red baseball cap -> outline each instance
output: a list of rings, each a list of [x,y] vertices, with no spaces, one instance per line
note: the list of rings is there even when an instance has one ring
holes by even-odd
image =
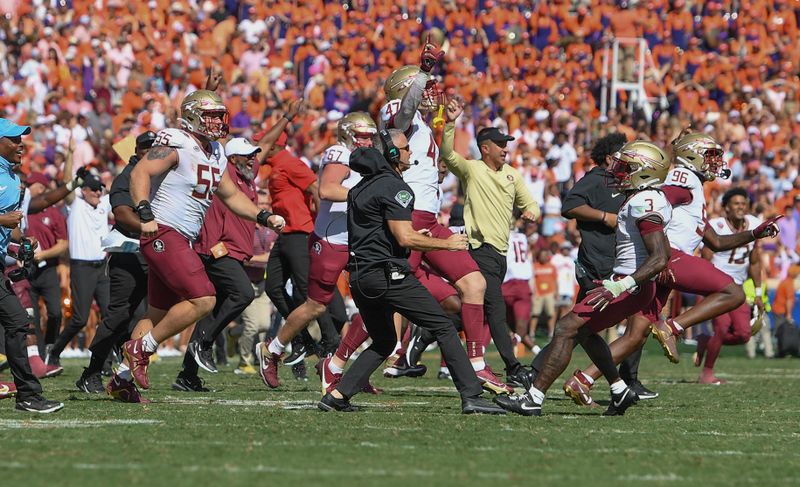
[[[30,186],[37,183],[43,184],[46,188],[49,185],[50,179],[44,174],[40,172],[34,172],[27,176],[26,183]]]

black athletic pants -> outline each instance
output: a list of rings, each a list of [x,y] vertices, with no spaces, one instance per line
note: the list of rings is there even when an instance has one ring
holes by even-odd
[[[478,266],[486,282],[486,289],[484,297],[484,308],[486,319],[489,325],[493,341],[505,364],[506,371],[514,374],[520,365],[514,354],[513,347],[507,324],[507,318],[505,302],[502,292],[502,285],[507,269],[507,258],[491,245],[485,243],[477,248],[469,251],[473,259]]]
[[[110,254],[108,266],[110,297],[108,308],[108,314],[98,327],[90,348],[92,355],[86,373],[99,373],[112,350],[129,338],[136,311],[147,295],[147,275],[148,267],[146,261],[140,253],[125,253],[117,252]]]
[[[297,307],[307,299],[309,266],[308,240],[309,234],[303,233],[287,233],[279,236],[272,248],[267,266],[266,293],[284,319]],[[322,345],[323,351],[332,353],[338,345],[339,336],[327,311],[317,319],[322,336]],[[293,291],[293,296],[289,296],[285,291],[286,281],[292,279]],[[303,338],[305,342],[309,343],[310,337],[306,330],[296,338]],[[301,343],[296,340],[292,343]]]
[[[245,270],[242,262],[228,256],[224,256],[216,259],[211,256],[200,255],[207,274],[216,289],[216,303],[212,312],[197,323],[190,341],[200,342],[202,348],[209,351],[212,347],[215,341],[228,324],[237,318],[248,307],[255,297],[250,279]],[[184,357],[183,366],[184,374],[196,376],[199,369],[195,359],[187,352]]]
[[[29,329],[29,317],[11,288],[11,282],[0,272],[0,325],[3,329],[5,341],[5,351],[17,390],[17,402],[41,393],[42,389],[39,382],[32,372],[28,358],[26,340]]]
[[[72,309],[72,318],[56,341],[50,353],[54,357],[58,358],[63,350],[78,333],[86,326],[91,308],[92,300],[96,301],[100,309],[102,321],[108,317],[108,306],[110,298],[110,291],[107,260],[93,261],[76,260],[72,259],[70,263],[70,282]]]
[[[386,359],[393,351],[398,338],[394,329],[393,314],[397,312],[419,326],[429,331],[435,336],[453,378],[456,387],[463,398],[475,397],[481,394],[482,389],[451,320],[432,296],[412,274],[396,281],[389,281],[382,269],[350,274],[350,283],[354,301],[359,309],[373,343],[355,361],[345,373],[337,389],[347,398],[352,397],[366,385],[370,376]]]
[[[32,276],[28,280],[30,285],[29,290],[30,299],[33,306],[35,329],[40,351],[42,356],[46,345],[54,344],[59,333],[62,319],[61,296],[61,288],[56,266],[52,265],[34,269]],[[45,332],[42,335],[39,301],[40,297],[44,299],[47,316]]]

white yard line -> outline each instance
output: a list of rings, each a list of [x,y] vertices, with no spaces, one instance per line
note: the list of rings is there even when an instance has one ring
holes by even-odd
[[[86,428],[108,426],[133,425],[154,425],[161,424],[165,421],[148,419],[125,419],[91,420],[67,419],[61,420],[57,419],[49,420],[36,420],[30,419],[26,420],[6,419],[0,419],[0,428],[19,429],[44,429],[67,428]]]

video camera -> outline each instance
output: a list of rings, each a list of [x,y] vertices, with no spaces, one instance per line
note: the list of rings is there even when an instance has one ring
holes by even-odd
[[[20,267],[21,268],[15,269],[8,273],[8,278],[13,282],[18,282],[27,279],[32,275],[34,268],[34,249],[31,241],[27,238],[23,238],[20,243],[17,252],[17,259],[21,262]]]

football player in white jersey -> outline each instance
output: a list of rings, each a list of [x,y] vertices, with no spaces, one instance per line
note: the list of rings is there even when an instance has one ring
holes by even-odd
[[[347,205],[347,192],[361,180],[361,175],[349,168],[350,153],[360,147],[372,147],[372,138],[377,132],[377,126],[368,113],[353,111],[339,120],[337,128],[337,143],[328,148],[323,155],[319,175],[320,207],[316,217],[314,231],[309,240],[310,259],[307,300],[291,312],[275,338],[257,346],[256,352],[261,368],[260,374],[266,385],[275,389],[279,384],[277,369],[281,355],[279,351],[315,319],[321,316],[334,296],[338,279],[348,262]],[[318,368],[321,375],[323,395],[336,387],[349,357],[369,336],[358,313],[353,319],[348,332],[340,343],[335,355],[323,359]],[[278,347],[270,346],[275,341],[282,345]]]
[[[517,340],[530,350],[535,350],[534,337],[529,334],[529,327],[531,318],[532,302],[532,292],[531,285],[533,277],[533,263],[529,249],[529,244],[527,236],[520,227],[509,234],[509,249],[506,256],[507,260],[507,270],[502,287],[502,291],[507,310],[507,315],[512,321],[511,325]]]
[[[714,335],[710,337],[704,334],[698,337],[697,352],[695,359],[695,366],[700,366],[705,358],[704,367],[697,382],[703,384],[724,384],[725,381],[714,376],[713,369],[720,352],[722,345],[737,345],[747,343],[751,336],[751,307],[746,301],[734,310],[716,317],[713,321]],[[762,298],[762,272],[758,242],[752,242],[740,247],[716,253],[707,248],[702,251],[703,257],[710,260],[713,265],[730,276],[737,285],[741,286],[749,276],[753,279],[758,299],[755,299],[756,313],[763,314],[764,304]],[[727,235],[755,229],[762,223],[760,219],[748,213],[750,206],[750,197],[745,189],[737,187],[729,190],[722,196],[722,205],[725,211],[725,216],[715,218],[709,221],[709,225],[720,235]]]
[[[704,182],[726,175],[722,158],[722,149],[710,136],[698,133],[682,133],[672,144],[672,161],[674,165],[661,188],[673,208],[673,217],[665,229],[672,249],[666,270],[659,275],[656,296],[658,312],[653,318],[637,314],[628,320],[625,334],[610,345],[614,363],[619,363],[644,344],[651,330],[673,364],[678,362],[676,338],[684,329],[738,308],[746,300],[741,286],[737,286],[730,277],[694,253],[702,240],[710,250],[719,251],[740,247],[760,238],[768,237],[777,233],[776,217],[763,223],[753,230],[729,235],[719,235],[706,221]],[[589,390],[594,380],[602,375],[595,363],[574,374],[565,385],[565,391],[577,404],[591,405]],[[705,296],[701,302],[673,319],[661,320],[660,313],[672,290]]]
[[[181,104],[181,129],[164,129],[158,133],[153,147],[131,173],[131,196],[137,203],[136,211],[141,221],[140,249],[148,264],[148,311],[132,332],[132,339],[123,345],[123,353],[127,363],[123,363],[106,388],[109,395],[125,402],[144,402],[131,379],[144,389],[150,388],[147,370],[149,359],[160,343],[180,332],[209,313],[215,305],[215,291],[198,256],[191,247],[191,242],[197,237],[213,195],[217,195],[236,215],[280,231],[284,223],[281,217],[260,209],[237,188],[226,171],[227,161],[222,146],[217,140],[228,135],[227,110],[219,96],[212,91],[198,90],[185,97]]]
[[[599,332],[640,311],[652,316],[655,312],[654,302],[656,285],[653,280],[667,265],[670,249],[664,230],[672,215],[672,209],[663,192],[657,189],[664,181],[669,169],[669,160],[660,148],[648,142],[634,141],[624,146],[614,155],[609,171],[617,188],[625,192],[627,197],[618,214],[616,234],[616,254],[612,278],[603,281],[601,286],[591,290],[571,311],[557,322],[554,337],[544,353],[543,367],[531,384],[526,384],[527,393],[511,396],[503,395],[495,397],[495,402],[505,409],[527,416],[540,415],[546,391],[565,369],[570,361],[575,342],[580,336]],[[638,401],[638,396],[620,378],[613,364],[604,371],[611,387],[611,403],[605,415],[623,415],[626,409]],[[610,351],[606,347],[591,358],[597,363],[610,363]]]
[[[415,194],[412,224],[415,231],[428,230],[434,238],[448,238],[452,233],[449,229],[439,224],[437,219],[438,203],[438,175],[437,166],[439,151],[433,132],[424,119],[423,112],[428,113],[436,109],[439,95],[429,73],[443,56],[442,49],[426,41],[421,57],[420,66],[404,66],[395,70],[387,80],[384,86],[387,102],[381,109],[379,127],[401,129],[408,136],[412,166],[402,175]],[[409,261],[413,271],[440,303],[449,291],[446,286],[438,286],[438,281],[434,279],[425,281],[419,266],[423,258],[433,272],[446,279],[455,286],[459,293],[462,303],[461,313],[467,345],[467,353],[485,387],[495,391],[503,391],[508,388],[486,365],[483,357],[484,327],[484,296],[486,282],[467,250],[452,252],[431,251],[427,252],[412,251]]]

